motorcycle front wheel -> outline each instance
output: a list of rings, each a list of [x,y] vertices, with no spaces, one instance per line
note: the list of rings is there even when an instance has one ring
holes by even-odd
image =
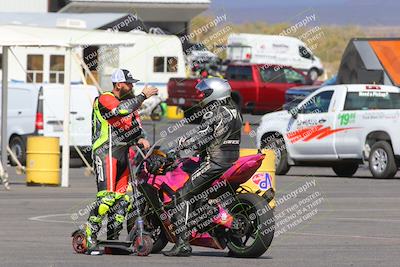
[[[230,213],[234,216],[234,226],[230,233],[229,239],[227,244],[229,251],[229,256],[241,258],[257,258],[264,254],[268,249],[273,239],[275,226],[273,211],[266,200],[258,195],[248,193],[250,194],[237,194],[237,200],[230,209]]]

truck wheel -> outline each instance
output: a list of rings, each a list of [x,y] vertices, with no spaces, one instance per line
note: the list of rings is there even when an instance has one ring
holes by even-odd
[[[9,144],[10,148],[22,165],[25,165],[26,163],[26,150],[25,143],[22,137],[18,136],[13,136],[11,139]],[[11,166],[15,166],[18,164],[10,157],[10,162]]]
[[[336,175],[340,177],[352,177],[356,172],[358,170],[359,164],[355,163],[344,163],[342,164],[333,166],[332,168]]]
[[[395,160],[393,151],[391,146],[388,142],[384,141],[378,141],[372,146],[369,158],[369,168],[372,174],[376,178],[393,178],[397,172],[397,166]]]
[[[315,68],[313,68],[309,70],[308,75],[310,79],[310,80],[315,81],[318,79],[319,75],[319,73],[317,69]]]
[[[273,152],[275,152],[276,160],[275,166],[276,168],[276,174],[279,175],[285,175],[290,169],[290,165],[288,164],[287,155],[287,151],[285,145],[283,149],[278,149]]]
[[[290,170],[290,166],[288,162],[288,158],[286,146],[283,140],[282,141],[283,137],[279,138],[278,139],[273,137],[269,140],[271,136],[263,137],[264,138],[264,145],[262,145],[262,149],[270,149],[274,150],[275,158],[275,171],[276,175],[284,175]]]

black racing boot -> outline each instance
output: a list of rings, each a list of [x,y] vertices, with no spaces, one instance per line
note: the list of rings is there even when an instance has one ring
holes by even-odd
[[[108,214],[107,233],[107,240],[119,240],[119,237],[121,232],[123,228],[123,223],[125,220],[125,215],[127,212],[129,204],[129,197],[125,195],[122,198],[118,199],[110,210]]]
[[[186,237],[186,240],[180,236],[177,239],[177,241],[174,246],[170,251],[166,251],[162,253],[166,256],[185,257],[189,257],[191,254],[192,250],[190,245]]]
[[[87,250],[85,254],[90,255],[102,255],[103,253],[103,251],[99,249],[98,245],[97,244],[97,232],[92,230],[97,229],[94,227],[99,227],[95,225],[94,226],[89,223],[87,223],[85,231],[86,241],[86,246]]]
[[[186,226],[185,217],[186,213],[186,209],[188,209],[188,203],[184,202],[182,203],[186,203],[186,205],[176,212],[177,213],[172,216],[172,221],[175,226],[176,231],[180,230],[179,234],[176,234],[176,238],[177,238],[176,242],[173,248],[169,251],[162,252],[165,256],[186,257],[190,256],[192,251],[191,247],[188,240],[189,240],[188,232]],[[177,198],[175,196],[174,200],[175,204],[175,207],[181,206],[181,203],[178,204]],[[179,222],[183,222],[183,225],[179,225]]]

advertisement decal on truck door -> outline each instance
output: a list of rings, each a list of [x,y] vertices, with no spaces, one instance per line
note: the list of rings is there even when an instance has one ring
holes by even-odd
[[[293,132],[300,132],[300,135],[295,137],[296,138],[287,145],[292,147],[293,155],[303,155],[303,157],[313,157],[317,155],[324,158],[334,157],[335,153],[333,136],[323,131],[328,131],[334,127],[334,122],[335,118],[333,113],[328,113],[332,98],[334,94],[334,90],[326,90],[315,95],[310,103],[299,108],[297,115],[296,122],[293,126]],[[304,128],[304,125],[308,122],[318,122],[320,125]],[[320,135],[324,135],[326,138],[320,139],[316,138]],[[296,142],[301,140],[305,142]]]
[[[333,129],[329,126],[330,127],[324,127],[324,125],[318,125],[313,127],[303,128],[294,132],[288,132],[287,137],[290,141],[291,144],[295,143],[299,141],[308,142],[311,140],[315,139],[320,140],[325,138],[335,133],[354,129],[358,129],[360,127],[353,127],[343,128]]]

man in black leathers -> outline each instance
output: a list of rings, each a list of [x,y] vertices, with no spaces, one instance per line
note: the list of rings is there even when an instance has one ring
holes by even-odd
[[[204,97],[200,104],[202,106],[204,114],[197,133],[189,138],[182,138],[177,150],[188,149],[200,151],[201,163],[199,167],[195,170],[188,181],[184,186],[175,199],[175,206],[180,206],[184,203],[185,208],[180,209],[171,218],[176,228],[183,227],[176,222],[181,221],[187,222],[189,210],[189,200],[194,196],[209,188],[214,180],[215,180],[233,164],[239,157],[242,121],[242,117],[236,105],[231,98],[231,88],[227,80],[216,78],[209,78],[201,81],[196,87]],[[190,230],[183,224],[184,230],[176,232],[177,240],[174,247],[169,251],[163,253],[167,256],[190,256],[192,251],[188,241],[190,234]]]

